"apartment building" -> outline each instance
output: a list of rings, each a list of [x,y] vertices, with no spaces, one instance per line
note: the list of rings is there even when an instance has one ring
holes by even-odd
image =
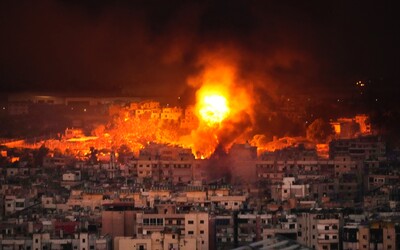
[[[302,244],[314,249],[332,250],[336,250],[340,249],[339,239],[340,235],[339,230],[341,223],[341,214],[330,211],[320,211],[322,212],[310,213],[302,213],[298,214],[297,220],[298,224],[298,236],[297,241]]]

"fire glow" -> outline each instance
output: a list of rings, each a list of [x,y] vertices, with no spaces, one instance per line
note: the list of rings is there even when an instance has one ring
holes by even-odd
[[[123,106],[114,105],[109,108],[109,123],[101,124],[93,129],[90,139],[74,138],[64,142],[56,141],[46,144],[51,147],[71,151],[82,152],[92,147],[100,150],[105,149],[112,149],[118,151],[119,148],[127,148],[136,154],[150,143],[154,143],[190,148],[196,158],[209,158],[215,151],[217,147],[227,151],[234,142],[242,142],[244,133],[247,129],[251,128],[251,115],[252,105],[251,91],[248,84],[243,84],[243,79],[238,79],[235,65],[229,60],[215,59],[214,56],[212,61],[204,63],[203,71],[188,80],[190,85],[197,89],[195,104],[184,109],[180,107],[162,107],[158,102],[150,100]]]
[[[247,87],[251,84],[243,84],[243,79],[238,79],[236,70],[235,60],[223,56],[219,58],[210,56],[203,60],[204,70],[188,82],[197,89],[196,96],[195,113],[199,121],[197,128],[191,131],[190,137],[186,137],[183,144],[189,145],[196,156],[202,158],[207,158],[211,156],[217,147],[229,150],[230,146],[235,142],[242,139],[241,136],[251,123],[249,113],[252,109],[251,104],[250,91]]]
[[[230,110],[229,109],[227,100],[224,96],[217,94],[213,94],[209,95],[205,94],[201,99],[200,97],[199,105],[197,105],[201,108],[199,109],[199,113],[201,117],[208,125],[212,126],[216,124],[220,124],[229,114]]]

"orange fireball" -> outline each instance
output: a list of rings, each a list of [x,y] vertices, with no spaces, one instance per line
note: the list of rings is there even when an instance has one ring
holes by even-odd
[[[204,94],[199,101],[199,113],[203,121],[204,121],[209,125],[215,125],[220,123],[228,116],[230,111],[228,106],[228,102],[226,98],[222,95],[214,93],[210,94],[204,93]]]

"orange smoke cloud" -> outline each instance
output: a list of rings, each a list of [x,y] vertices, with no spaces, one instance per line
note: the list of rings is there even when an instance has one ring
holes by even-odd
[[[191,132],[192,149],[198,157],[208,157],[214,152],[216,147],[220,145],[226,150],[251,126],[252,102],[250,85],[244,85],[242,79],[239,79],[237,72],[237,65],[238,57],[233,53],[225,53],[228,51],[221,51],[205,54],[201,59],[199,64],[203,69],[198,75],[189,79],[189,84],[197,88],[196,97],[195,113],[199,120],[199,126]]]

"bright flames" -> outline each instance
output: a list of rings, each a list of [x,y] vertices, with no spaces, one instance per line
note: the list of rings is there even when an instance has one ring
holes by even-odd
[[[236,75],[235,61],[228,58],[211,56],[206,58],[200,63],[205,67],[201,73],[189,79],[190,86],[197,88],[195,105],[184,109],[180,107],[164,107],[155,101],[147,101],[139,103],[132,103],[126,106],[113,105],[109,108],[109,121],[96,127],[92,132],[92,137],[83,139],[74,138],[65,142],[57,140],[45,143],[47,147],[77,152],[81,155],[85,155],[90,147],[98,149],[112,149],[117,151],[121,148],[125,150],[127,148],[137,154],[139,150],[148,146],[150,142],[175,146],[181,146],[185,148],[190,148],[195,156],[202,159],[210,157],[219,144],[227,150],[234,142],[239,140],[241,136],[250,125],[249,119],[252,108],[252,99],[248,85],[243,85]]]
[[[250,123],[250,116],[248,112],[251,108],[251,100],[247,86],[251,84],[243,84],[243,81],[237,77],[235,58],[234,54],[226,54],[221,52],[221,56],[216,56],[220,53],[206,55],[202,58],[201,65],[204,66],[203,71],[188,80],[189,84],[197,89],[196,95],[195,114],[199,121],[197,127],[191,131],[190,136],[181,137],[181,141],[183,145],[188,145],[197,157],[202,158],[206,158],[210,157],[218,146],[226,150],[235,142],[241,139],[240,137],[248,127]]]
[[[199,105],[199,113],[201,117],[207,124],[212,126],[213,125],[221,123],[229,114],[230,110],[229,109],[227,100],[224,96],[217,94],[212,94],[208,95],[206,94],[200,98]]]

